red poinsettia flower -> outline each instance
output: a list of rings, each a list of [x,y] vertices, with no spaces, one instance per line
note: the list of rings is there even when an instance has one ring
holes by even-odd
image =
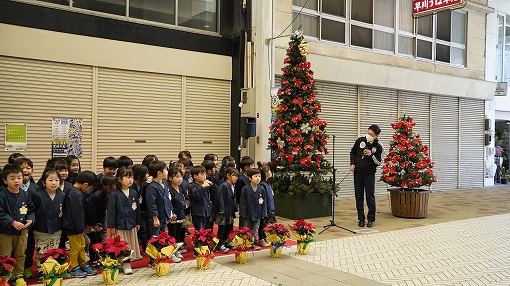
[[[300,96],[299,98],[293,99],[293,103],[300,106],[303,104],[303,100]]]
[[[249,238],[252,239],[253,237],[252,231],[250,228],[246,227],[242,227],[235,230],[233,230],[229,233],[229,237],[228,235],[229,240],[233,240],[235,236],[239,236],[241,237],[245,235]]]
[[[176,239],[168,234],[167,232],[162,232],[157,236],[153,237],[146,243],[149,243],[153,245],[156,249],[160,250],[164,247],[171,245],[175,245],[176,243]]]
[[[213,229],[206,229],[202,228],[200,229],[195,231],[192,237],[192,243],[194,247],[209,246],[207,247],[213,248],[216,246],[216,242],[214,242],[214,238],[218,238],[217,237],[212,230]]]
[[[301,219],[297,221],[291,226],[291,230],[292,230],[301,235],[307,234],[308,235],[315,233],[315,227],[310,223],[309,223],[302,219]]]
[[[3,269],[0,269],[0,274],[1,272],[2,276],[8,276],[8,275],[13,269],[13,264],[17,263],[15,262],[17,261],[13,258],[1,255],[0,256],[0,264]]]
[[[48,259],[50,257],[51,257],[60,263],[60,262],[64,262],[68,260],[69,258],[69,251],[64,248],[60,248],[58,249],[50,249],[44,253],[40,255],[40,257],[41,263],[42,263]]]
[[[302,164],[306,167],[307,167],[312,163],[311,158],[307,157],[308,158],[304,158],[300,159],[301,164]]]
[[[288,229],[282,224],[273,224],[265,227],[263,230],[266,232],[274,233],[279,236],[285,236],[290,237],[290,233]]]
[[[100,256],[102,256],[100,255],[106,256],[110,254],[113,254],[115,258],[119,257],[119,255],[123,254],[123,252],[129,251],[129,248],[127,244],[127,241],[119,239],[121,237],[117,235],[115,238],[107,238],[102,242],[92,245],[92,247],[98,251]]]

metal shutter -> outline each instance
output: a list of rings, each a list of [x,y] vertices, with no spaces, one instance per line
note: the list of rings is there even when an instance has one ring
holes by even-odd
[[[171,160],[176,160],[181,147],[182,85],[181,76],[102,68],[98,68],[97,89],[98,96],[97,105],[97,160],[96,164],[97,170],[102,170],[102,160],[108,156],[128,155],[135,163],[140,163],[146,154],[153,154],[167,163]]]
[[[347,174],[349,170],[350,160],[349,154],[352,146],[357,138],[357,115],[358,111],[357,100],[357,87],[332,83],[327,83],[323,82],[316,85],[317,89],[318,99],[321,103],[322,107],[322,111],[319,115],[320,118],[328,123],[326,131],[329,135],[329,141],[327,146],[330,153],[324,157],[332,164],[333,140],[333,135],[336,135],[335,144],[335,168],[337,169],[336,178],[338,184]],[[340,188],[338,194],[339,197],[354,197],[354,191],[353,175],[351,173],[339,186]]]
[[[459,111],[458,98],[439,96],[431,96],[432,129],[431,142],[431,159],[435,164],[434,171],[437,177],[437,182],[431,185],[433,190],[441,190],[454,189],[458,187],[459,153]]]
[[[52,117],[74,117],[83,119],[82,142],[83,153],[80,159],[83,171],[91,168],[92,130],[91,126],[92,110],[92,67],[35,60],[7,57],[0,56],[0,92],[1,96],[0,113],[0,120],[1,124],[10,123],[27,123],[27,151],[22,153],[34,162],[34,176],[36,181],[44,169],[47,159],[51,158]],[[7,163],[7,159],[11,152],[6,152],[2,145],[0,154],[0,161],[2,165]],[[0,129],[0,138],[5,138],[5,128],[3,125]],[[3,139],[1,145],[5,144]]]
[[[466,99],[460,99],[460,178],[460,188],[483,187],[484,177],[484,120],[485,116],[484,113],[485,109],[484,105],[484,101],[480,100]]]
[[[230,119],[231,115],[230,102],[230,81],[190,77],[185,77],[186,97],[185,96],[184,137],[184,148],[190,151],[194,158],[194,164],[199,165],[202,161],[203,157],[208,153],[214,153],[220,158],[230,154]]]
[[[398,114],[398,95],[396,90],[366,87],[360,87],[360,134],[362,135],[366,134],[368,127],[373,124],[377,124],[381,128],[381,132],[378,138],[384,148],[383,159],[386,155],[389,148],[390,141],[394,133],[391,124],[396,122]],[[376,194],[386,194],[387,185],[379,180],[380,174],[380,167],[379,167],[376,174]]]
[[[418,135],[419,133],[424,145],[430,145],[430,94],[425,94],[406,92],[402,91],[400,94],[400,115],[407,114],[405,115],[411,116],[416,124],[415,128],[413,129]]]

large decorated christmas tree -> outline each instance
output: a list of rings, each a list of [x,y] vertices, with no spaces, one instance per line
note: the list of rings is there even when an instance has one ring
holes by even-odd
[[[402,190],[413,190],[417,191],[419,187],[426,185],[428,186],[435,182],[436,178],[432,170],[434,164],[430,159],[427,145],[423,145],[419,134],[416,134],[413,130],[415,123],[411,117],[404,115],[398,122],[391,126],[396,131],[391,142],[389,151],[384,160],[384,164],[382,170],[381,180],[392,186],[400,188]]]
[[[321,104],[316,98],[314,72],[310,69],[311,64],[306,57],[308,53],[307,46],[300,31],[296,31],[292,34],[287,51],[287,56],[284,60],[286,66],[282,68],[283,75],[280,81],[281,86],[278,92],[279,103],[274,123],[270,127],[269,147],[273,154],[271,165],[273,171],[272,188],[278,193],[306,194],[313,193],[326,193],[331,191],[332,186],[329,180],[322,178],[331,168],[323,155],[328,153],[326,146],[328,141],[328,136],[325,131],[327,123],[318,117],[321,110]]]

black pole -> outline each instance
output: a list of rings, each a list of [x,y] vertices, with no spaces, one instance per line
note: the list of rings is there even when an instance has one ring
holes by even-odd
[[[336,136],[334,135],[333,134],[333,139],[332,158],[333,162],[332,163],[332,212],[332,219],[330,220],[330,224],[325,226],[323,230],[318,233],[321,234],[330,228],[334,226],[345,230],[355,234],[357,233],[354,231],[340,226],[335,223],[335,197],[337,196],[336,189],[336,171],[337,171],[335,167],[335,140]],[[350,173],[350,170],[345,177],[341,180],[339,184],[341,184],[347,177]]]

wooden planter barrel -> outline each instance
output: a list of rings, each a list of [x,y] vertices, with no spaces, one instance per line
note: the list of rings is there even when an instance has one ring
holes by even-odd
[[[392,215],[397,217],[410,218],[425,218],[427,215],[429,195],[430,195],[430,191],[402,191],[399,189],[387,189],[390,193],[390,198]]]

